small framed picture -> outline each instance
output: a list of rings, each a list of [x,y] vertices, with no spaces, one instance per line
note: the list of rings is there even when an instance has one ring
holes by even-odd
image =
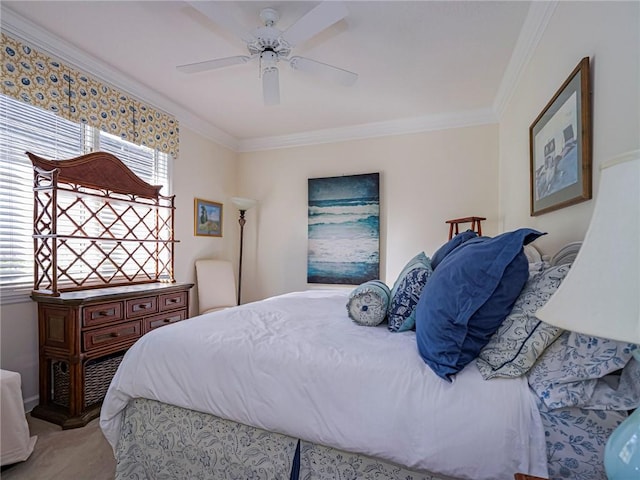
[[[201,236],[222,237],[222,226],[223,204],[202,199],[196,198],[194,200],[194,234],[197,236]]]
[[[589,58],[584,57],[530,127],[530,194],[531,216],[535,216],[591,199],[592,195],[592,143],[591,98]]]

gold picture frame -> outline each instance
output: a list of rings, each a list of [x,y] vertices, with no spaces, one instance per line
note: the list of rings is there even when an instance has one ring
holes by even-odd
[[[222,237],[223,204],[198,198],[194,198],[194,236]]]

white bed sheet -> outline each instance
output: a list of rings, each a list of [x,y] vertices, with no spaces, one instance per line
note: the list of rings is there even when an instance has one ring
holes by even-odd
[[[142,337],[126,354],[108,390],[101,412],[100,426],[115,451],[117,445],[122,413],[130,399],[138,397],[156,400],[347,451],[374,456],[409,467],[462,479],[511,479],[516,471],[546,477],[547,469],[543,426],[533,397],[524,378],[483,380],[473,361],[449,383],[436,376],[418,355],[414,332],[390,333],[385,326],[362,327],[349,320],[346,309],[348,290],[313,290],[288,294],[218,312],[210,313],[158,329]]]

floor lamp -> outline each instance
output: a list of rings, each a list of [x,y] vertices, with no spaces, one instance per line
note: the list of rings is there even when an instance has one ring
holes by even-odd
[[[239,219],[240,231],[239,261],[238,272],[238,283],[237,302],[239,306],[241,303],[241,294],[242,272],[243,246],[243,236],[244,226],[246,222],[245,217],[245,212],[253,207],[257,204],[257,200],[239,197],[234,197],[231,199],[234,204],[239,209],[240,215]]]

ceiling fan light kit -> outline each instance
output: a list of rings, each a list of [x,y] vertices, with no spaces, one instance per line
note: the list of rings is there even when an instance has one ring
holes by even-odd
[[[278,62],[282,61],[288,63],[292,69],[308,73],[344,86],[351,86],[356,82],[358,75],[347,70],[303,57],[290,55],[294,46],[309,39],[347,16],[348,11],[345,5],[340,2],[328,1],[322,2],[284,31],[279,30],[275,26],[280,17],[274,8],[265,8],[259,14],[264,25],[248,33],[227,11],[221,2],[195,2],[187,2],[215,23],[240,37],[246,44],[250,56],[234,56],[177,66],[178,71],[189,74],[243,64],[255,59],[259,59],[259,72],[262,79],[264,105],[275,105],[280,103]]]
[[[277,67],[269,67],[262,72],[263,90],[263,97],[265,105],[276,105],[280,103],[279,82],[279,73]]]

